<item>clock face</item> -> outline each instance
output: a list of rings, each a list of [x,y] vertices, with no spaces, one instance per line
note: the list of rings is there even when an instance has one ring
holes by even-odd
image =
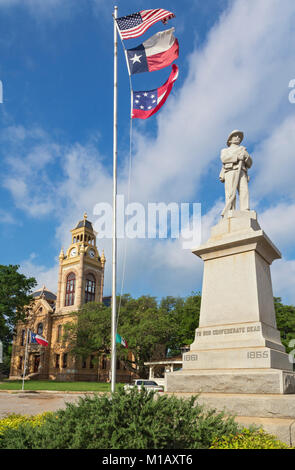
[[[70,252],[70,256],[73,257],[77,255],[77,248],[73,248]]]
[[[95,252],[92,248],[89,252],[90,257],[94,258],[95,254]]]

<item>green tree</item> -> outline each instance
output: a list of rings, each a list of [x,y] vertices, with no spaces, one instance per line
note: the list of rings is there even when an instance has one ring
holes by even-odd
[[[37,283],[34,277],[28,279],[25,275],[18,273],[19,265],[0,265],[0,339],[5,343],[11,339],[13,328],[16,324],[18,320],[24,321],[29,310],[33,298],[30,294]]]
[[[170,297],[163,298],[160,304],[160,308],[168,313],[171,320],[173,320],[177,324],[177,328],[175,329],[168,342],[169,356],[179,355],[181,352],[181,348],[192,343],[195,336],[195,330],[198,326],[200,313],[201,299],[201,295],[196,293],[191,293],[193,294],[185,298],[177,297],[178,298]]]
[[[120,301],[117,297],[118,333],[126,339],[128,344],[128,349],[124,349],[121,345],[117,345],[117,357],[124,362],[125,366],[130,370],[136,365],[141,376],[145,378],[147,371],[144,362],[163,359],[181,354],[181,348],[192,343],[195,337],[195,330],[198,326],[199,322],[201,302],[201,294],[193,293],[186,298],[167,296],[158,303],[155,297],[147,296],[142,296],[137,299],[132,298],[129,294],[123,295]],[[64,340],[67,341],[72,354],[85,358],[96,352],[109,355],[111,344],[111,308],[98,303],[87,303],[79,311],[72,314],[77,316],[75,321],[67,325]],[[283,305],[280,298],[274,298],[278,329],[281,331],[282,342],[286,347],[287,352],[295,348],[289,346],[290,341],[295,338],[295,307]],[[128,356],[129,351],[133,352],[134,362]]]
[[[147,371],[144,362],[157,359],[165,358],[170,338],[176,334],[177,326],[175,320],[167,312],[160,309],[155,298],[148,296],[143,296],[135,300],[127,294],[121,297],[121,302],[117,298],[118,312],[118,333],[126,339],[128,344],[128,350],[117,344],[117,357],[124,362],[125,366],[130,370],[136,365],[141,376],[145,376]],[[96,351],[100,354],[109,354],[111,345],[111,308],[94,302],[85,304],[78,312],[73,312],[75,320],[67,324],[63,339],[68,345],[71,354],[85,358]],[[130,358],[129,351],[133,352],[134,362]]]
[[[18,320],[25,321],[26,315],[28,312],[33,298],[30,294],[37,283],[34,277],[29,278],[18,272],[19,266],[17,265],[0,265],[0,339],[3,344],[3,348],[5,363],[1,368],[3,372],[3,367],[7,369],[9,361],[9,354],[11,351],[11,343],[13,335],[13,331]]]
[[[94,352],[98,352],[102,354],[109,354],[111,343],[111,309],[102,304],[94,302],[90,302],[83,305],[81,309],[77,312],[73,312],[74,321],[66,323],[64,330],[63,342],[67,344],[71,353],[84,359]]]
[[[171,337],[175,336],[178,327],[174,317],[169,314],[166,310],[159,308],[156,298],[149,296],[142,296],[137,299],[133,299],[128,295],[124,295],[121,300],[120,314],[118,324],[118,332],[128,341],[129,350],[133,353],[137,367],[141,376],[145,376],[147,371],[144,362],[163,359],[166,357],[169,343]],[[118,348],[119,356],[127,359],[127,350],[120,347]]]
[[[283,305],[279,296],[274,298],[277,323],[277,326],[280,331],[281,337],[282,342],[286,348],[286,352],[289,353],[290,351],[295,349],[294,346],[290,347],[290,341],[295,338],[295,306],[289,305]]]

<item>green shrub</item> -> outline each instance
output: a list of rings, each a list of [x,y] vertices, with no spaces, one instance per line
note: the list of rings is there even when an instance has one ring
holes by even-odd
[[[220,438],[215,438],[212,444],[211,449],[290,449],[292,448],[285,444],[280,441],[274,436],[266,433],[263,429],[253,430],[244,428],[240,433],[223,436]]]
[[[122,389],[111,396],[104,395],[81,398],[77,404],[67,404],[66,408],[48,416],[42,426],[34,427],[27,424],[22,424],[16,429],[6,429],[0,438],[0,448],[19,449],[27,448],[34,449],[160,449],[209,448],[214,439],[220,439],[224,435],[230,435],[238,432],[238,427],[232,418],[225,418],[223,413],[218,413],[214,410],[206,410],[196,402],[197,396],[190,399],[181,399],[165,395],[159,395],[155,397],[153,392],[148,392],[144,389],[139,391],[134,389],[127,393]]]

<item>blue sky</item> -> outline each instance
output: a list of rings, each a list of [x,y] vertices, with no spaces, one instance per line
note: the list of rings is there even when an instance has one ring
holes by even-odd
[[[254,2],[217,0],[147,1],[117,0],[120,17],[142,9],[165,8],[174,12],[176,17],[167,24],[173,26],[180,44],[179,77],[167,102],[158,114],[144,122],[135,119],[133,126],[133,152],[131,190],[131,201],[142,202],[201,202],[203,239],[208,238],[210,226],[218,221],[223,202],[223,185],[218,182],[220,166],[219,154],[231,129],[240,128],[246,133],[244,143],[254,159],[250,185],[251,207],[256,210],[262,227],[282,252],[284,259],[274,262],[272,269],[274,294],[283,297],[285,302],[295,303],[295,250],[294,238],[295,212],[294,105],[289,102],[289,81],[295,77],[294,53],[291,46],[295,39],[295,5],[293,0],[284,0],[284,10],[278,0],[258,0]],[[39,282],[56,291],[58,255],[62,245],[65,250],[70,242],[70,230],[87,210],[89,220],[95,222],[94,205],[100,202],[111,202],[112,186],[113,43],[112,4],[106,0],[0,0],[0,79],[3,83],[4,101],[0,106],[0,141],[1,175],[0,196],[1,264],[20,264],[23,272],[36,277]],[[127,259],[124,291],[136,296],[143,294],[184,296],[201,289],[203,263],[188,251],[182,249],[180,240],[136,240],[127,241]],[[119,43],[119,99],[118,103],[119,193],[126,195],[129,142],[129,81],[121,45]],[[169,68],[158,72],[139,74],[133,80],[134,89],[152,89],[162,85],[169,75]],[[106,269],[105,295],[110,294],[111,240],[98,240],[99,251],[104,247],[107,260]],[[139,38],[127,42],[128,47],[133,47],[165,27],[159,22]],[[121,283],[124,243],[119,241],[118,291]]]

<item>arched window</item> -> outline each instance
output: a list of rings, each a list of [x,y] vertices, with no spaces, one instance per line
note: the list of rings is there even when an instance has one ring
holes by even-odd
[[[69,306],[74,305],[75,293],[75,285],[76,277],[74,273],[70,273],[67,277],[66,285],[66,289],[65,306]]]
[[[37,327],[37,334],[41,336],[42,336],[43,332],[43,323],[39,323]]]
[[[95,277],[91,274],[87,274],[86,280],[85,291],[85,303],[89,302],[93,302],[95,299],[95,292],[96,286]]]

